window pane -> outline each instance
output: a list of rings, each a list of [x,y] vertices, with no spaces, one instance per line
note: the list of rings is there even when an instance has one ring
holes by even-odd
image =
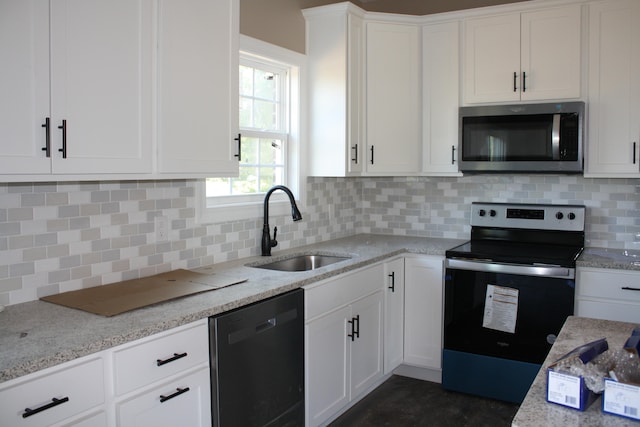
[[[247,163],[256,165],[260,162],[258,149],[259,143],[259,138],[244,137],[246,138],[242,138],[241,149],[241,162],[240,166],[242,169],[242,165]]]
[[[276,101],[277,99],[278,81],[278,76],[273,73],[258,69],[255,69],[255,76],[254,87],[255,91],[254,95],[255,97],[267,100]]]
[[[223,196],[231,194],[230,181],[228,178],[206,178],[206,191],[207,197],[212,196]]]
[[[248,96],[253,97],[253,82],[254,78],[253,74],[253,68],[241,65],[240,64],[239,71],[239,89],[240,95]]]
[[[240,97],[239,104],[239,126],[241,127],[248,128],[253,127],[253,103],[252,99],[247,98],[243,97]]]
[[[258,192],[258,167],[241,167],[239,173],[239,178],[232,178],[232,190],[233,194],[247,194],[254,193]]]
[[[268,139],[260,139],[260,162],[262,165],[271,164],[282,164],[282,143],[280,140]]]
[[[260,167],[260,191],[265,192],[269,190],[273,185],[283,184],[283,180],[284,172],[282,167],[268,168],[270,167]]]
[[[269,130],[278,130],[277,111],[277,105],[272,102],[262,101],[255,100],[254,105],[254,122],[253,127],[258,129]]]

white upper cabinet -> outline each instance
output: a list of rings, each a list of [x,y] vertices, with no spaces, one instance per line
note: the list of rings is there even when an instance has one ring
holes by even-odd
[[[306,21],[306,50],[308,59],[309,79],[309,126],[310,130],[309,161],[310,174],[318,176],[345,176],[361,174],[365,160],[365,142],[363,138],[364,36],[363,11],[348,3],[303,10]]]
[[[150,0],[87,1],[83,0],[31,1],[1,0],[0,7],[2,16],[0,52],[4,60],[0,76],[0,86],[2,90],[0,127],[4,135],[0,142],[0,173],[30,177],[37,174],[56,175],[150,173],[152,168],[151,147],[151,111],[152,17]]]
[[[458,142],[459,74],[459,21],[450,22],[429,24],[422,27],[422,44],[423,124],[423,142],[422,151],[423,161],[422,172],[431,175],[455,175],[459,174],[456,151]]]
[[[421,129],[421,121],[420,28],[411,24],[380,22],[367,22],[366,27],[366,115],[367,160],[366,169],[368,174],[377,175],[410,174],[420,172],[420,157],[422,140]]]
[[[587,164],[585,175],[605,177],[636,177],[640,176],[640,87],[638,76],[640,72],[640,3],[636,0],[614,0],[593,3],[589,5],[589,61],[588,137]]]
[[[45,0],[0,0],[0,56],[3,60],[0,69],[0,143],[0,174],[21,173],[51,173],[51,161],[43,150],[46,146],[46,129],[41,127],[49,116],[49,2]]]
[[[4,60],[0,72],[0,181],[146,179],[237,175],[238,129],[238,32],[239,0],[54,0],[0,0],[0,54]]]
[[[304,10],[307,38],[307,54],[309,62],[310,174],[320,176],[397,175],[418,173],[420,169],[421,124],[420,27],[396,20],[387,22],[385,15],[379,14],[375,22],[367,18],[365,12],[348,2]]]
[[[581,85],[581,4],[565,6],[527,12],[472,18],[464,21],[464,36],[463,95],[465,104],[500,102],[531,101],[556,99],[579,98]]]
[[[152,167],[151,146],[151,101],[152,31],[151,0],[115,0],[107,2],[103,0],[60,0],[51,2],[51,96],[52,174],[76,174],[149,173]]]
[[[233,139],[238,137],[238,66],[239,0],[159,0],[158,51],[158,168],[160,173],[194,176],[238,176],[238,142]]]

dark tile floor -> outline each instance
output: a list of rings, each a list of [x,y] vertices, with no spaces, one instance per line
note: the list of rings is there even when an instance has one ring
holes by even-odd
[[[394,375],[330,425],[332,427],[400,427],[411,426],[448,427],[452,426],[461,427],[479,427],[483,426],[492,427],[509,426],[520,405],[443,390],[440,384]]]

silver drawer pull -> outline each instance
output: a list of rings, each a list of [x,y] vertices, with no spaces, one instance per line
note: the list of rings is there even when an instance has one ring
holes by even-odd
[[[61,399],[53,398],[51,402],[35,409],[26,408],[22,415],[23,419],[41,412],[59,405],[69,401],[69,397],[65,397]]]

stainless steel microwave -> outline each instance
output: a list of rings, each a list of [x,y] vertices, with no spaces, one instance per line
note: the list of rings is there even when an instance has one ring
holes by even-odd
[[[581,173],[583,169],[583,123],[585,106],[583,102],[568,102],[564,103],[529,104],[461,107],[459,111],[459,142],[458,146],[459,168],[462,172],[510,173]]]

